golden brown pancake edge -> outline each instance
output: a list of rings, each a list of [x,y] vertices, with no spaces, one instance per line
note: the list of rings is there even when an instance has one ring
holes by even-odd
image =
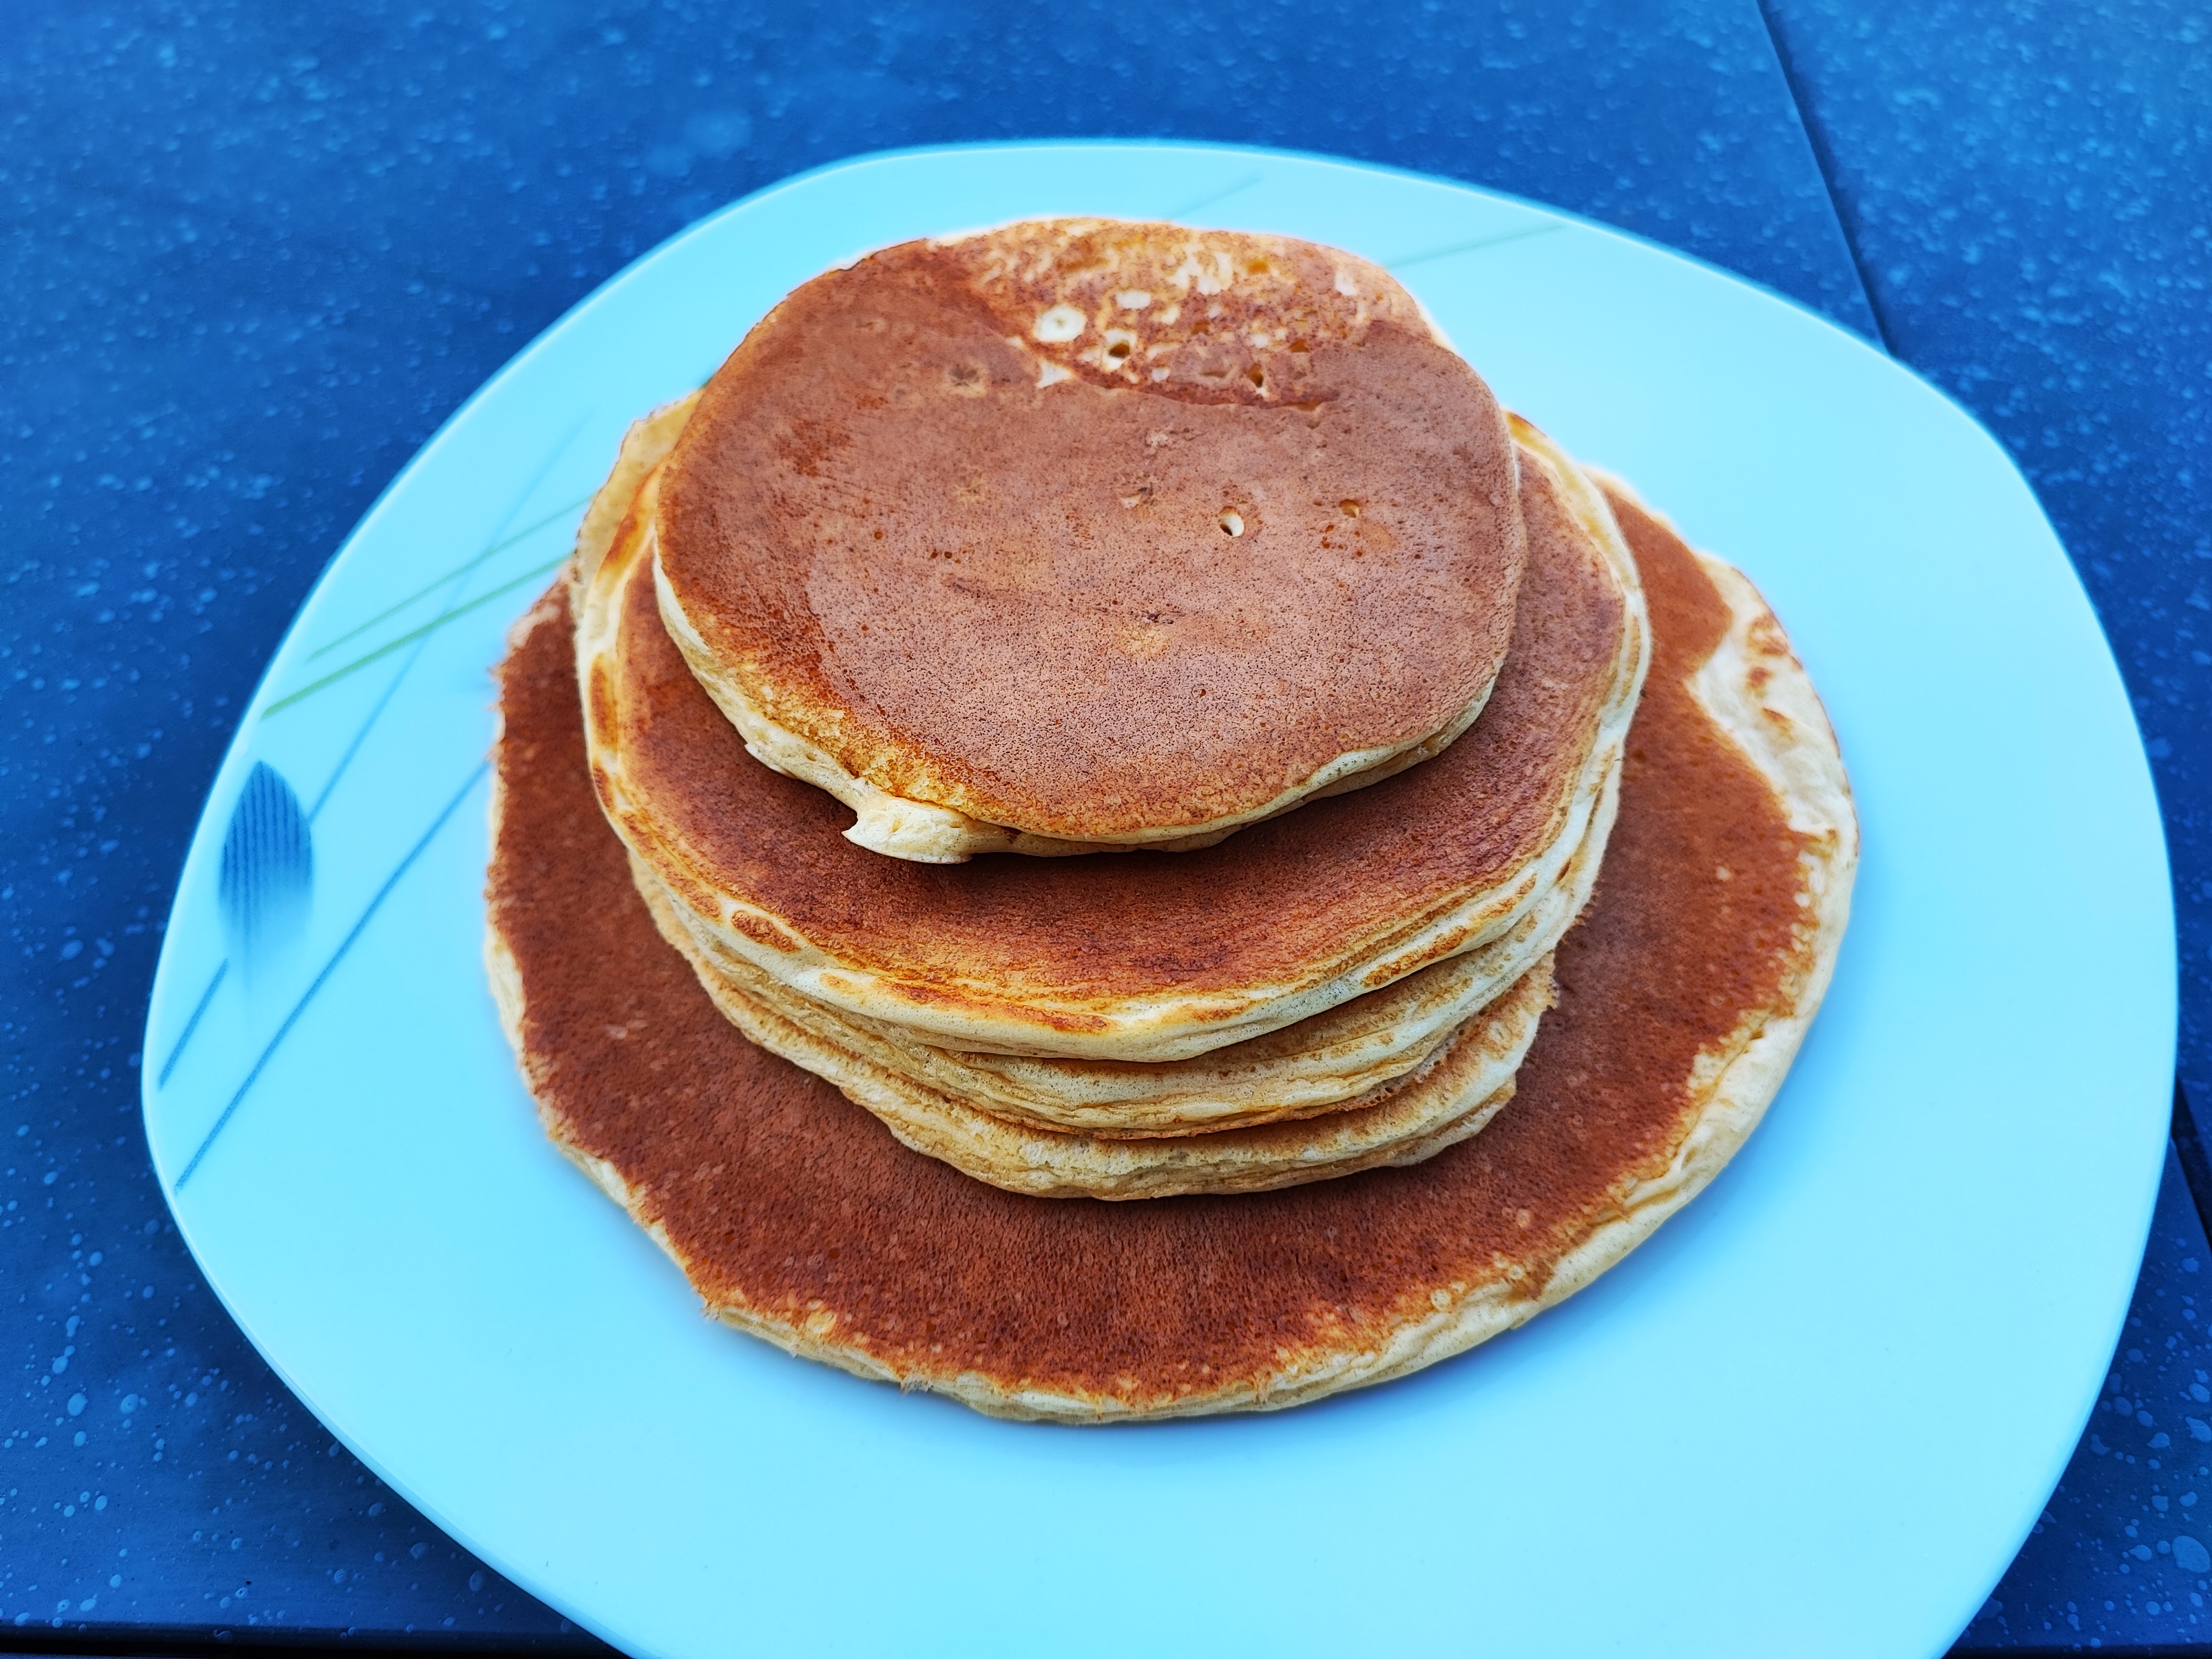
[[[1515,1074],[1552,996],[1552,961],[1546,957],[1479,1012],[1461,1022],[1411,1070],[1331,1110],[1183,1135],[1107,1138],[1005,1120],[962,1096],[923,1084],[842,1042],[836,1028],[801,1024],[791,1010],[756,996],[714,970],[662,890],[633,867],[633,878],[664,939],[684,957],[719,1012],[754,1043],[824,1079],[882,1121],[904,1146],[1009,1192],[1054,1199],[1154,1200],[1194,1194],[1254,1193],[1339,1178],[1364,1169],[1413,1164],[1481,1131],[1512,1097]]]
[[[1610,827],[1619,792],[1610,786],[1601,800],[1593,831],[1559,884],[1510,935],[1285,1028],[1182,1061],[1144,1062],[1064,1060],[957,1051],[933,1045],[905,1028],[865,1019],[804,997],[730,951],[667,895],[656,877],[633,854],[632,877],[665,933],[684,951],[718,1004],[733,996],[767,1007],[844,1055],[863,1058],[928,1092],[952,1097],[1006,1121],[1054,1134],[1072,1133],[1105,1139],[1171,1137],[1307,1118],[1340,1109],[1418,1067],[1467,1020],[1483,1012],[1548,953],[1587,902],[1598,873],[1595,848]],[[786,1049],[753,1032],[755,1038],[805,1066],[804,1050]]]

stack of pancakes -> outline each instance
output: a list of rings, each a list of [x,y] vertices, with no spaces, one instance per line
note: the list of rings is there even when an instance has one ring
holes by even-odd
[[[503,674],[488,951],[501,1010],[552,1138],[655,1233],[720,1317],[814,1357],[1005,1414],[1091,1419],[1285,1405],[1402,1372],[1480,1341],[1587,1282],[1711,1178],[1772,1097],[1825,986],[1846,914],[1856,832],[1833,735],[1779,627],[1747,581],[1510,415],[1386,273],[1341,252],[1281,238],[1052,220],[884,251],[796,289],[698,394],[640,421],[586,520],[571,573],[519,625]]]

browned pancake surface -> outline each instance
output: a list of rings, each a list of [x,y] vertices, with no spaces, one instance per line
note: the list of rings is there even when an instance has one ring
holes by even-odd
[[[1057,860],[990,855],[961,866],[928,866],[882,858],[841,838],[851,815],[832,796],[760,765],[695,680],[661,623],[643,563],[629,577],[613,672],[594,687],[599,728],[619,744],[626,793],[652,821],[634,830],[642,857],[711,917],[726,894],[758,908],[836,960],[880,975],[916,1004],[954,1004],[968,988],[987,1007],[1029,1000],[1054,1017],[1080,1021],[1084,1003],[1168,990],[1236,996],[1255,986],[1306,983],[1374,954],[1443,908],[1509,880],[1557,836],[1614,673],[1626,605],[1597,552],[1573,526],[1540,468],[1528,468],[1522,482],[1529,552],[1510,651],[1483,718],[1443,754],[1382,783],[1247,829],[1215,848],[1170,856],[1139,852]]]
[[[1343,754],[1413,742],[1450,724],[1491,683],[1507,646],[1522,557],[1510,438],[1495,398],[1385,274],[1342,253],[1293,240],[1120,223],[1076,234],[1046,222],[946,244],[904,243],[802,285],[754,329],[710,383],[671,459],[659,510],[661,566],[688,618],[768,718],[810,738],[878,787],[1042,834],[1076,838],[1190,826],[1261,808]],[[1054,309],[1081,329],[1067,341],[1038,339],[1038,319]],[[1188,260],[1217,293],[1170,284]]]
[[[1766,782],[1702,712],[1685,683],[1722,636],[1728,612],[1690,552],[1662,526],[1617,499],[1649,595],[1657,653],[1632,733],[1620,809],[1595,901],[1557,953],[1559,998],[1519,1075],[1518,1096],[1481,1136],[1413,1169],[1378,1171],[1273,1194],[1114,1204],[1015,1197],[912,1152],[828,1085],[745,1042],[713,1008],[681,957],[659,939],[586,782],[562,599],[501,671],[507,732],[497,755],[504,803],[488,896],[523,981],[525,1066],[557,1136],[617,1170],[643,1215],[657,1224],[710,1305],[922,1382],[975,1373],[994,1383],[1148,1407],[1260,1382],[1316,1352],[1372,1346],[1429,1308],[1431,1291],[1519,1272],[1516,1289],[1534,1301],[1565,1254],[1614,1212],[1613,1194],[1666,1167],[1695,1111],[1685,1079],[1806,964],[1798,837]]]

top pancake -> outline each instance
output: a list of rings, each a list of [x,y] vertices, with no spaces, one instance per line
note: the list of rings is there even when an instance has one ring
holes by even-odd
[[[830,797],[757,763],[706,696],[664,628],[651,580],[647,507],[660,476],[647,473],[635,506],[605,544],[609,511],[590,514],[580,544],[577,654],[592,781],[608,818],[678,902],[731,951],[805,995],[853,1014],[916,1029],[955,1049],[1130,1060],[1176,1060],[1274,1030],[1509,933],[1539,905],[1580,853],[1612,776],[1649,655],[1649,633],[1634,564],[1601,496],[1540,434],[1526,428],[1520,481],[1530,551],[1510,650],[1484,719],[1444,753],[1376,787],[1316,803],[1181,858],[1127,852],[1078,860],[996,858],[936,867],[874,856],[838,838],[844,814]],[[606,493],[633,486],[652,436],[672,416],[643,422]]]
[[[980,850],[1061,853],[1108,845],[1202,845],[1320,792],[1385,775],[1450,741],[1480,711],[1507,649],[1525,554],[1510,436],[1496,399],[1387,273],[1346,253],[1285,238],[1140,223],[1057,220],[888,248],[799,287],[754,328],[708,384],[668,464],[654,516],[661,606],[695,673],[763,762],[836,793],[861,814],[850,838],[904,859],[957,862]]]

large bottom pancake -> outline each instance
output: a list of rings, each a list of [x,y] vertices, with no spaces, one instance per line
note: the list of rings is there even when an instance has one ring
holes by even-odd
[[[1819,703],[1773,619],[1741,576],[1698,557],[1624,495],[1613,501],[1643,566],[1658,653],[1631,739],[1618,818],[1596,897],[1557,951],[1558,1000],[1516,1077],[1516,1098],[1480,1135],[1425,1162],[1267,1194],[1114,1204],[1030,1199],[981,1183],[910,1150],[826,1084],[744,1041],[657,933],[586,784],[567,639],[557,621],[521,633],[502,674],[500,803],[489,893],[493,964],[525,1074],[550,1135],[665,1245],[717,1317],[800,1354],[1003,1415],[1088,1422],[1285,1407],[1405,1373],[1508,1330],[1593,1279],[1712,1180],[1772,1099],[1826,987],[1845,919],[1857,839],[1842,768]]]
[[[1448,1035],[1422,1065],[1341,1109],[1312,1116],[1194,1135],[1109,1139],[1009,1123],[957,1095],[926,1086],[845,1044],[836,1029],[811,1029],[717,973],[649,873],[632,871],[662,936],[687,958],[717,1008],[750,1040],[830,1082],[884,1122],[903,1144],[994,1186],[1036,1196],[1126,1200],[1266,1191],[1346,1176],[1370,1168],[1417,1163],[1480,1132],[1512,1097],[1513,1076],[1534,1037],[1552,993],[1552,963],[1548,957]]]

